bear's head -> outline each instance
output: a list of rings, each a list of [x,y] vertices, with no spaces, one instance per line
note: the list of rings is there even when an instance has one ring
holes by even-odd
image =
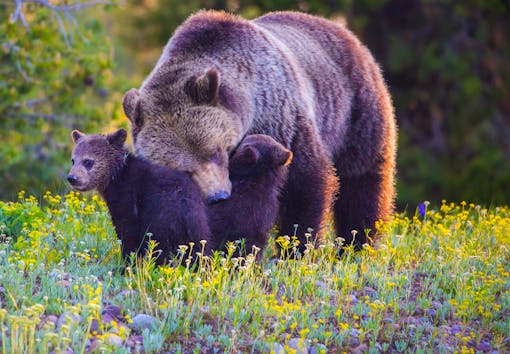
[[[180,67],[161,66],[149,76],[140,89],[130,89],[123,98],[124,112],[131,122],[133,141],[136,154],[156,164],[189,173],[201,190],[204,197],[210,202],[215,202],[229,197],[231,192],[231,184],[228,171],[229,155],[239,143],[243,135],[241,125],[231,109],[220,103],[221,91],[219,74],[214,68],[200,74],[193,73]]]
[[[127,152],[124,146],[127,136],[127,132],[123,128],[117,131],[107,135],[87,135],[75,130],[72,133],[72,138],[75,144],[72,155],[72,166],[68,175],[67,179],[73,189],[79,191],[87,191],[95,189],[102,193],[107,187],[109,183],[124,164]]]
[[[253,134],[245,137],[230,158],[230,174],[233,180],[257,180],[262,177],[275,174],[281,178],[286,171],[286,167],[291,163],[293,155],[292,152],[269,136],[260,134]]]

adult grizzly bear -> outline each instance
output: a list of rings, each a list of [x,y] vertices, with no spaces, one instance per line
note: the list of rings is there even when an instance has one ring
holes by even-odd
[[[228,156],[247,134],[269,134],[295,154],[281,202],[280,232],[291,235],[295,233],[294,224],[299,224],[297,235],[303,243],[307,227],[319,231],[336,193],[336,176],[340,181],[339,195],[334,204],[334,216],[337,232],[349,243],[354,240],[350,230],[359,230],[354,243],[358,247],[367,241],[364,229],[373,229],[376,219],[389,217],[393,210],[396,143],[396,127],[391,100],[379,68],[370,53],[347,28],[327,20],[296,12],[271,13],[251,21],[222,12],[202,11],[192,16],[176,30],[155,67],[139,89],[132,89],[125,94],[123,107],[131,122],[135,148],[138,154],[154,162],[190,173],[210,203],[228,198],[232,189],[228,173]]]

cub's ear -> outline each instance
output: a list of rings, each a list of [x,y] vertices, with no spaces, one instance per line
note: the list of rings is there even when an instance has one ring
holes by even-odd
[[[77,130],[73,130],[71,135],[74,143],[77,144],[80,139],[84,137],[86,135]]]
[[[219,72],[214,69],[209,69],[205,74],[197,78],[190,81],[188,85],[188,92],[196,102],[204,104],[216,105],[219,100],[219,89],[220,83]]]
[[[240,156],[239,159],[243,164],[248,165],[255,165],[258,161],[260,158],[260,152],[255,148],[251,146],[245,146],[239,153]]]
[[[140,111],[140,98],[139,91],[135,87],[126,92],[123,98],[123,104],[122,102],[124,112],[131,122],[135,127],[140,127],[143,123]]]
[[[113,146],[120,148],[122,148],[126,140],[127,136],[127,132],[126,130],[121,128],[115,132],[107,135],[106,138],[109,143]]]
[[[283,148],[279,148],[275,153],[275,161],[278,166],[287,166],[291,163],[293,158],[293,154],[290,150]]]

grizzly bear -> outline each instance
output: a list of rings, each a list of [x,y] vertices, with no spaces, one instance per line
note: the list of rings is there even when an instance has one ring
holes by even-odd
[[[228,242],[244,238],[247,252],[254,245],[263,249],[267,242],[268,233],[277,218],[279,193],[285,182],[287,168],[293,154],[269,136],[259,135],[247,136],[230,158],[230,175],[233,179],[233,190],[231,200],[207,207],[201,198],[200,191],[189,175],[147,162],[128,153],[124,146],[127,134],[125,130],[121,129],[109,135],[86,135],[75,130],[72,137],[76,145],[73,151],[72,167],[67,178],[73,189],[80,191],[97,190],[106,201],[117,234],[121,242],[123,258],[127,258],[130,253],[144,254],[147,246],[147,234],[151,233],[162,254],[155,261],[160,264],[167,263],[170,254],[174,254],[180,245],[192,242],[198,245],[200,240],[206,240],[206,254]]]
[[[67,178],[73,189],[79,191],[87,191],[96,189],[106,202],[118,237],[121,241],[122,256],[127,259],[131,253],[142,255],[146,252],[149,234],[158,244],[157,249],[161,251],[155,262],[159,265],[169,262],[171,254],[175,254],[179,245],[186,245],[191,242],[200,247],[200,240],[207,240],[205,253],[211,253],[212,243],[211,234],[200,191],[187,174],[155,165],[129,154],[124,145],[128,133],[123,128],[116,132],[108,135],[86,135],[76,130],[72,131],[72,137],[76,145],[72,154],[72,167]]]
[[[135,149],[138,154],[155,163],[189,173],[200,188],[203,196],[211,203],[230,198],[232,186],[228,168],[229,155],[246,134],[267,134],[295,154],[280,203],[280,231],[291,236],[295,231],[294,224],[298,224],[297,235],[303,244],[307,227],[320,233],[331,205],[337,234],[358,247],[369,241],[364,231],[369,228],[374,236],[376,219],[387,219],[392,214],[395,195],[396,126],[391,99],[378,65],[366,47],[345,27],[331,21],[298,12],[275,12],[249,21],[237,16],[217,11],[202,11],[193,15],[178,28],[170,39],[156,65],[139,89],[131,89],[124,95],[123,108],[131,123]]]

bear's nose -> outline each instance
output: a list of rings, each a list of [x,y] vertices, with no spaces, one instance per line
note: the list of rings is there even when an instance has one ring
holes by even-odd
[[[227,191],[221,191],[209,197],[208,196],[207,200],[209,204],[213,204],[223,200],[229,199],[230,195]]]
[[[70,184],[73,185],[78,181],[78,179],[76,175],[68,175],[67,179]]]

